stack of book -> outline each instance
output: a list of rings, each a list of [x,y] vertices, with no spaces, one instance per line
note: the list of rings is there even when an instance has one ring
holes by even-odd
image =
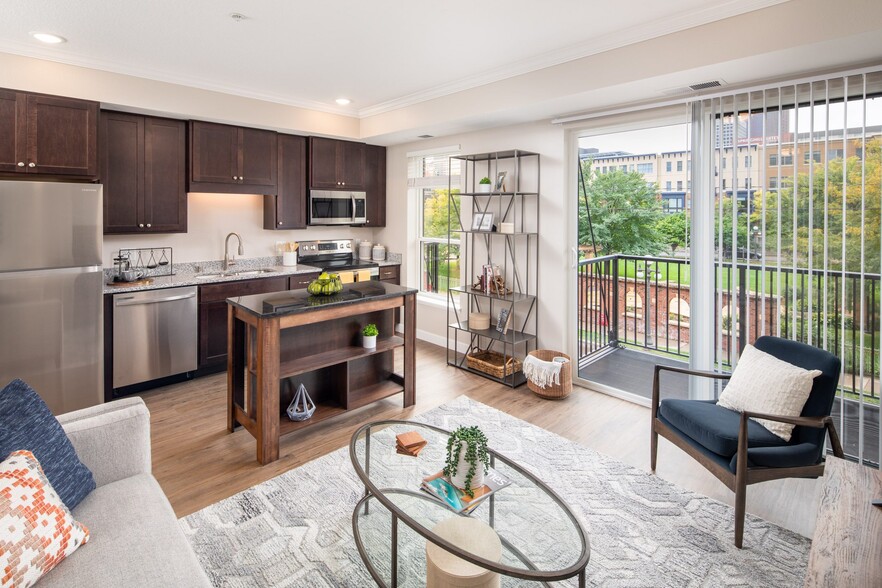
[[[458,513],[470,513],[489,496],[511,484],[511,480],[490,467],[484,477],[484,484],[479,488],[473,490],[471,497],[465,491],[453,485],[444,475],[442,470],[424,478],[421,484],[421,489],[449,508]]]
[[[396,435],[396,451],[398,454],[417,457],[422,450],[426,446],[427,442],[417,431],[410,431]]]

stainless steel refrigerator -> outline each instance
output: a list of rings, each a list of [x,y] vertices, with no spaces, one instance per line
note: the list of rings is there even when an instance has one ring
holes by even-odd
[[[0,181],[0,388],[16,377],[22,379],[38,392],[54,413],[58,414],[100,403],[103,399],[102,220],[102,185],[43,182]]]

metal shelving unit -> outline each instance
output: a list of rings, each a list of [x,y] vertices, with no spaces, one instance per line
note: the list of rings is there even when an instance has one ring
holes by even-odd
[[[506,358],[512,357],[520,361],[537,346],[538,318],[538,246],[540,183],[540,157],[538,153],[518,150],[469,155],[453,156],[450,160],[460,160],[462,185],[458,186],[448,185],[449,245],[459,242],[462,285],[448,289],[447,363],[512,387],[521,386],[527,381],[520,370],[499,377],[468,366],[467,356],[472,350],[494,351]],[[474,287],[475,278],[486,264],[496,265],[505,283],[505,293],[486,292]],[[506,172],[505,187],[489,192],[477,191],[479,179],[486,176],[493,181],[502,170]],[[469,315],[473,312],[489,313],[491,322],[489,329],[469,328]],[[487,213],[493,214],[493,231],[473,229],[472,218]],[[511,317],[510,326],[505,333],[497,329],[499,313],[506,308]],[[500,233],[501,223],[513,223],[513,233]],[[455,195],[460,197],[458,206]]]

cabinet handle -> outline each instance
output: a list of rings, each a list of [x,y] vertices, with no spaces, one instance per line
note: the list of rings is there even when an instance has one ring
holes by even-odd
[[[34,162],[30,162],[28,165],[28,167],[32,168],[36,167],[36,164]]]
[[[243,176],[239,176],[239,179],[240,181],[244,181],[244,177]]]
[[[146,226],[147,228],[151,228],[152,225],[149,223],[147,223]]]
[[[233,176],[232,177],[233,180],[237,180],[239,178],[235,175]]]
[[[283,222],[279,221],[281,222],[278,222],[278,225],[281,226],[283,225]]]
[[[341,185],[345,186],[345,182],[341,182]]]
[[[141,222],[138,226],[140,227],[138,228],[144,228],[144,224],[142,223]]]
[[[23,162],[18,162],[18,167],[25,167],[25,163]]]

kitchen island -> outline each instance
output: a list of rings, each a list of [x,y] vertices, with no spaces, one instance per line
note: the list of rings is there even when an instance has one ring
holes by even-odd
[[[415,401],[415,314],[416,290],[378,281],[369,281],[346,285],[343,291],[333,296],[311,296],[304,290],[269,293],[228,299],[228,429],[231,433],[240,424],[257,439],[257,459],[262,465],[279,459],[279,437],[350,410],[403,392],[403,407],[412,406]],[[304,421],[290,421],[284,412],[300,384],[304,385],[317,407],[311,418]],[[376,324],[380,333],[375,349],[364,349],[361,344],[360,328],[369,323]],[[396,335],[394,328],[395,308],[403,307],[404,336]],[[400,372],[395,371],[395,351],[403,349],[403,364]]]

